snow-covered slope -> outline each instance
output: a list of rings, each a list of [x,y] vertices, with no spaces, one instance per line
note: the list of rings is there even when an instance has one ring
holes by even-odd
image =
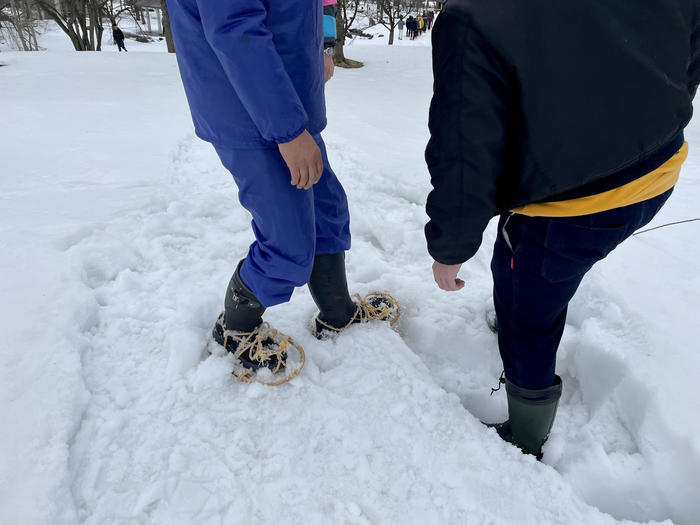
[[[422,159],[431,82],[429,47],[356,45],[345,53],[366,63],[363,69],[337,72],[327,91],[330,124],[326,134],[330,158],[350,197],[354,246],[347,259],[352,290],[390,289],[403,305],[402,321],[397,331],[381,326],[355,327],[335,341],[316,342],[307,329],[315,308],[306,289],[299,289],[290,304],[270,310],[267,320],[299,341],[307,351],[307,367],[291,384],[275,388],[242,384],[231,377],[228,356],[205,357],[210,326],[221,307],[223,290],[236,263],[250,243],[249,216],[238,204],[233,183],[209,146],[194,138],[174,59],[164,54],[1,54],[6,67],[0,68],[1,159],[0,190],[0,421],[0,523],[43,524],[385,523],[418,524],[607,524],[627,520],[693,524],[700,510],[696,487],[700,486],[699,353],[697,315],[699,306],[697,223],[654,231],[632,239],[590,274],[573,304],[558,367],[565,380],[564,400],[542,464],[502,443],[479,419],[497,420],[505,414],[504,392],[488,396],[500,372],[496,342],[482,320],[490,302],[489,255],[495,232],[489,230],[482,250],[462,271],[468,287],[458,295],[441,292],[433,285],[422,233],[428,179]],[[691,156],[676,193],[655,224],[693,216],[700,193],[700,127],[690,126]]]

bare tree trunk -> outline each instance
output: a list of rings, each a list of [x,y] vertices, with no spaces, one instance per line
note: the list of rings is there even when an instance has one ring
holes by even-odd
[[[168,9],[167,8],[166,0],[161,0],[161,4],[163,13],[163,27],[164,29],[167,47],[169,53],[175,53],[175,49],[170,22]]]
[[[337,5],[336,24],[336,44],[334,50],[334,63],[337,65],[345,61],[343,46],[345,42],[345,29],[343,13],[345,6],[345,0],[339,0]]]
[[[86,19],[89,20],[88,24],[90,24],[86,26],[86,31],[88,38],[88,49],[95,49],[95,23],[93,19],[94,14],[92,10],[92,5],[88,8],[86,7],[87,14],[86,15]]]
[[[95,29],[95,38],[96,42],[95,51],[102,51],[102,42],[104,31],[103,21],[102,16],[103,12],[102,11],[101,6],[95,5],[95,23],[92,25]]]
[[[101,50],[101,37],[103,29],[102,24],[102,11],[104,0],[90,0],[87,7],[90,24],[89,28],[90,40],[90,45],[91,49],[99,51]]]
[[[342,3],[343,25],[344,29],[344,34],[347,34],[355,19],[356,18],[359,7],[360,0],[343,0]],[[348,16],[348,4],[352,4],[353,11],[352,16]],[[338,9],[341,10],[341,4],[339,1]],[[366,4],[365,7],[366,10]]]
[[[345,3],[351,0],[339,0],[338,2],[336,18],[336,26],[337,38],[336,45],[334,49],[334,64],[339,67],[350,68],[358,68],[363,66],[363,62],[356,61],[351,59],[347,59],[344,55],[344,46],[346,35],[345,15],[346,11],[346,7]],[[356,2],[354,6],[358,6]]]
[[[396,18],[396,13],[392,9],[391,1],[387,5],[386,10],[388,20],[382,24],[389,29],[389,38],[388,45],[393,45],[394,41],[395,22]]]
[[[18,5],[17,1],[15,0],[12,5],[11,10],[13,20],[13,24],[17,33],[18,38],[24,51],[30,51],[30,49],[25,32],[25,24],[23,18],[22,9]]]
[[[34,16],[32,12],[31,6],[29,4],[29,0],[24,0],[23,5],[23,9],[25,14],[26,22],[27,20],[26,27],[31,51],[32,50],[37,50],[39,49],[35,27],[34,22]]]
[[[32,4],[37,6],[53,20],[70,39],[76,51],[93,51],[101,46],[103,4],[103,0],[80,0],[64,1],[58,8],[53,0],[31,0]]]

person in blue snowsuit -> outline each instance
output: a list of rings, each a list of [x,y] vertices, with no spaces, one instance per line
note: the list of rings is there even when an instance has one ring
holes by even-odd
[[[324,11],[321,0],[238,0],[234,1],[167,0],[180,71],[198,137],[213,144],[224,166],[231,172],[239,190],[239,201],[251,213],[255,241],[237,268],[226,291],[224,310],[214,326],[214,338],[237,356],[245,367],[256,369],[266,365],[276,371],[283,367],[286,355],[261,356],[253,347],[282,346],[263,330],[262,316],[266,308],[289,301],[295,288],[307,284],[320,311],[315,321],[316,335],[341,331],[352,323],[378,317],[389,318],[384,298],[374,298],[372,304],[362,300],[354,302],[348,293],[343,253],[350,248],[349,212],[345,193],[329,163],[321,133],[326,125],[324,82]],[[334,30],[335,25],[326,21],[325,26]]]

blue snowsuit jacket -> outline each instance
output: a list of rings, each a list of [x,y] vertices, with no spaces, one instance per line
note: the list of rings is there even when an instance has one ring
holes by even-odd
[[[320,0],[167,0],[177,59],[197,134],[201,138],[218,146],[230,148],[264,148],[292,140],[306,130],[313,135],[321,132],[326,126],[323,69],[323,25],[322,4]]]

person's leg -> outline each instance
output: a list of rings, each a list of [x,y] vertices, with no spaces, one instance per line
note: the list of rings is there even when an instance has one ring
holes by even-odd
[[[321,136],[317,134],[314,138],[319,146],[322,154],[324,169],[323,175],[317,184],[313,186],[313,197],[315,214],[316,254],[329,254],[348,250],[351,244],[350,227],[350,221],[347,197],[343,188],[331,167],[328,159],[326,147]]]
[[[555,356],[564,328],[568,304],[584,276],[596,262],[604,258],[621,242],[653,218],[671,193],[663,195],[642,203],[587,216],[563,218],[533,218],[516,215],[501,219],[491,267],[494,279],[494,300],[499,326],[498,338],[506,376],[519,386],[532,389],[549,387],[554,379]],[[503,227],[507,220],[506,231],[511,247],[504,236]]]
[[[321,150],[324,163],[324,172],[319,182],[314,187],[314,201],[316,232],[316,251],[312,273],[308,284],[312,296],[319,309],[319,313],[315,321],[315,333],[320,338],[326,331],[339,332],[352,324],[372,320],[381,320],[395,322],[398,315],[398,306],[390,295],[383,293],[376,293],[354,301],[350,296],[347,283],[345,264],[345,251],[350,248],[349,216],[347,199],[344,191],[329,163],[325,146],[320,136],[315,137]]]
[[[311,273],[316,244],[314,208],[314,190],[301,190],[291,185],[289,171],[277,148],[265,149],[235,150],[216,148],[225,167],[231,172],[238,187],[240,203],[253,215],[252,225],[256,240],[250,247],[248,254],[240,268],[240,278],[265,308],[288,301],[295,287],[306,284]]]
[[[513,418],[498,430],[504,439],[514,442],[528,452],[538,454],[531,449],[532,443],[543,443],[551,427],[561,389],[561,382],[555,375],[556,353],[564,330],[568,305],[585,275],[597,261],[601,260],[636,230],[649,222],[669,197],[670,191],[649,201],[592,215],[566,218],[533,218],[517,215],[503,216],[500,221],[491,265],[494,281],[494,301],[498,322],[498,340],[505,373],[509,404],[528,414],[515,421],[536,420],[535,413],[539,413],[543,419],[526,429],[512,427]],[[527,433],[525,448],[516,438],[504,437],[504,433],[511,436]]]
[[[561,381],[555,374],[555,362],[556,352],[564,329],[568,302],[574,294],[582,276],[551,286],[541,275],[543,252],[550,219],[512,215],[501,217],[491,265],[494,282],[493,294],[497,320],[499,348],[504,367],[506,392],[508,404],[508,420],[495,426],[500,438],[517,446],[525,453],[539,456],[553,424],[561,391]]]
[[[320,136],[314,137],[321,149],[324,165],[324,171],[320,180],[314,187],[314,201],[316,228],[316,251],[312,273],[308,285],[312,296],[320,311],[319,318],[329,325],[336,327],[344,327],[350,320],[358,309],[349,294],[345,268],[345,251],[350,248],[349,214],[346,194],[329,163],[324,142]]]
[[[266,308],[289,300],[295,287],[307,283],[311,272],[315,248],[315,232],[313,190],[300,190],[290,184],[290,174],[277,148],[240,150],[216,148],[222,163],[231,172],[238,187],[240,203],[253,215],[252,225],[256,240],[250,247],[247,257],[239,263],[226,289],[223,312],[217,320],[212,331],[214,340],[235,356],[244,367],[253,370],[266,366],[276,373],[286,367],[287,348],[295,344],[285,335],[274,330],[268,330],[261,320]]]
[[[549,220],[512,215],[501,217],[491,265],[494,283],[493,296],[498,324],[499,348],[507,378],[522,387],[537,388],[551,385],[554,378],[554,356],[563,331],[567,304],[579,283],[569,283],[555,295],[539,274],[542,255],[540,249],[543,244]],[[539,288],[546,288],[540,294],[532,292]],[[505,226],[507,233],[507,240],[503,233]]]

